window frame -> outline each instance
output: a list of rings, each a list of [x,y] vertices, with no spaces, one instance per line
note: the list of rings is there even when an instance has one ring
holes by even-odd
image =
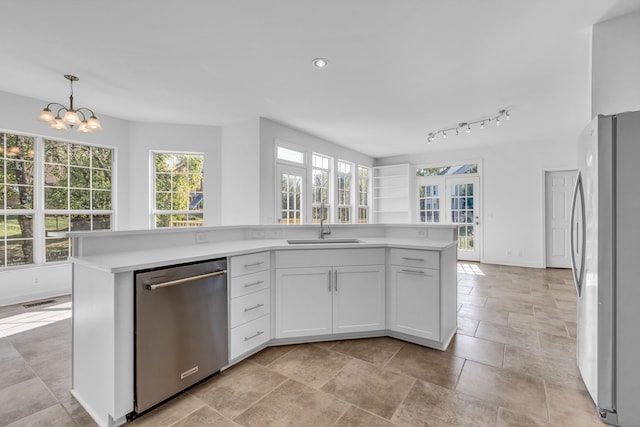
[[[338,160],[351,165],[350,204],[344,206],[350,208],[350,220],[348,224],[359,224],[356,214],[359,208],[359,199],[355,200],[357,194],[359,198],[359,177],[356,172],[361,168],[369,170],[368,178],[367,213],[368,211],[367,223],[371,223],[372,191],[372,174],[373,166],[332,156],[330,152],[315,151],[304,145],[290,143],[275,137],[273,141],[273,165],[274,203],[273,207],[274,223],[280,223],[281,215],[281,187],[279,167],[293,167],[304,172],[305,181],[303,185],[302,197],[303,203],[302,207],[303,211],[301,224],[311,225],[319,223],[319,220],[314,220],[314,208],[318,208],[319,204],[313,202],[314,190],[313,182],[314,172],[314,155],[329,159],[329,184],[327,200],[327,223],[334,224],[338,223],[338,198],[337,181],[338,177],[337,170]],[[298,163],[278,158],[277,154],[279,146],[281,147],[301,153],[305,159],[305,163]]]
[[[9,216],[26,214],[33,216],[32,259],[30,263],[7,265],[4,250],[1,255],[3,259],[0,271],[5,271],[68,263],[66,259],[47,261],[46,242],[58,238],[49,238],[47,234],[56,230],[46,230],[46,217],[59,214],[68,216],[77,215],[110,215],[110,225],[109,230],[117,230],[117,147],[62,138],[41,135],[4,129],[0,129],[0,134],[13,135],[33,138],[34,142],[33,149],[33,209],[5,209],[3,204],[0,208],[0,216]],[[45,181],[45,141],[54,141],[58,143],[77,145],[85,147],[111,150],[111,180],[110,184],[111,210],[75,209],[70,209],[69,202],[71,195],[67,194],[67,209],[45,209]],[[68,242],[68,256],[72,254],[71,238],[66,238]],[[70,221],[66,230],[57,230],[61,232],[70,231]],[[8,240],[3,236],[0,240],[3,244]],[[71,188],[71,183],[67,181],[67,189]],[[93,176],[93,168],[90,164],[89,169]],[[92,186],[88,188],[91,196]]]
[[[357,224],[369,224],[371,221],[371,187],[372,167],[370,167],[358,164],[356,168],[357,170],[357,201],[356,205],[357,217],[353,219],[355,219]],[[361,177],[360,170],[367,170],[366,185],[366,195],[364,199],[366,201],[366,205],[361,204],[363,191],[362,193],[361,188]],[[362,222],[360,212],[362,210],[366,211],[366,221]]]
[[[339,224],[350,224],[355,222],[354,213],[354,171],[356,167],[355,163],[341,159],[337,159],[335,171],[336,181],[336,189],[335,194],[336,200],[335,219],[334,223]],[[340,221],[340,215],[341,211],[347,210],[348,214],[348,221]],[[341,183],[342,183],[341,177],[349,178],[348,184],[342,187]],[[349,168],[349,172],[343,172],[340,166],[345,166]],[[345,193],[348,192],[348,200],[343,199],[343,193]]]
[[[310,224],[320,224],[320,218],[315,212],[320,209],[322,201],[325,205],[325,210],[324,219],[330,222],[330,218],[332,217],[333,205],[332,201],[333,189],[333,173],[332,175],[334,159],[332,157],[322,154],[313,152],[311,156],[311,180],[310,184],[311,188],[311,217]],[[315,203],[315,172],[320,170],[322,173],[326,173],[327,182],[326,183],[326,197],[321,197],[321,203]],[[320,166],[316,166],[315,163],[316,158],[322,159],[327,161],[327,167]]]
[[[201,203],[205,201],[204,194],[204,175],[205,153],[201,152],[178,151],[172,150],[150,150],[150,157],[151,172],[150,181],[150,216],[149,220],[150,228],[155,229],[164,229],[177,228],[170,225],[166,227],[158,227],[156,217],[158,215],[186,215],[187,219],[184,226],[176,226],[179,227],[199,227],[204,226],[205,217],[204,214],[204,208],[196,209],[179,210],[171,209],[157,209],[157,197],[156,180],[157,176],[156,167],[156,155],[188,156],[193,157],[197,156],[201,157],[203,166],[199,175],[201,175],[201,184],[199,188],[202,195]],[[190,225],[189,215],[201,216],[202,220],[199,225]],[[191,174],[187,166],[187,177]],[[174,194],[173,190],[167,192],[172,195]]]

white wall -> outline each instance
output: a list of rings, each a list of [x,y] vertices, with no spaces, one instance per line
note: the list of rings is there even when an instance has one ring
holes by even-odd
[[[221,154],[222,158],[221,173],[222,178],[221,187],[221,225],[259,224],[260,218],[260,141],[259,118],[254,120],[222,127],[222,145]]]
[[[409,163],[414,166],[453,162],[480,160],[482,165],[481,176],[481,219],[483,232],[481,258],[484,263],[538,267],[544,267],[544,170],[554,170],[575,169],[577,165],[576,153],[577,143],[577,141],[556,141],[527,146],[519,144],[485,147],[473,150],[426,153],[408,156],[400,156],[378,159],[376,165],[385,165],[403,163]],[[507,250],[511,250],[512,256],[507,255]]]
[[[0,91],[0,132],[13,132],[46,137],[63,141],[76,142],[115,147],[115,162],[117,195],[113,205],[117,212],[114,219],[114,227],[125,228],[129,225],[129,216],[126,207],[129,202],[129,189],[127,185],[117,185],[129,182],[129,122],[96,113],[103,124],[104,130],[91,134],[83,134],[73,131],[62,132],[50,129],[47,124],[36,120],[38,114],[51,100],[46,101],[16,95]],[[71,266],[66,262],[46,265],[0,269],[0,306],[41,298],[71,293]]]
[[[152,172],[151,151],[175,151],[204,153],[205,158],[204,171],[204,220],[206,226],[219,225],[221,216],[220,195],[221,171],[221,128],[217,126],[202,126],[131,122],[130,127],[130,180],[123,184],[129,186],[130,200],[128,207],[124,206],[121,208],[128,211],[130,218],[130,229],[145,229],[150,228],[150,211],[151,189],[150,177]]]
[[[614,114],[619,112],[640,110],[640,11],[593,25],[592,37],[592,117],[601,114]]]
[[[368,166],[373,166],[374,158],[305,132],[265,118],[260,118],[260,224],[275,224],[275,141],[279,140],[293,145],[306,152],[309,159],[312,152],[318,152],[338,159],[342,159]]]

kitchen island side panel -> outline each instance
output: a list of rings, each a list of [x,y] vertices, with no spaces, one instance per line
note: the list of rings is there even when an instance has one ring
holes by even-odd
[[[440,253],[440,291],[441,305],[440,309],[441,335],[440,339],[446,349],[457,330],[457,310],[458,306],[457,301],[457,246],[451,246]]]
[[[133,328],[133,313],[127,317],[125,313],[127,305],[132,306],[132,293],[129,304],[117,291],[116,275],[75,263],[73,269],[73,298],[72,393],[99,426],[111,426],[123,424],[126,420],[125,415],[133,409],[133,379],[132,374],[128,380],[121,378],[127,374],[129,364],[132,373],[133,343],[127,344],[126,332],[123,337],[123,329]],[[128,399],[128,404],[122,405]],[[128,386],[123,386],[128,381]]]

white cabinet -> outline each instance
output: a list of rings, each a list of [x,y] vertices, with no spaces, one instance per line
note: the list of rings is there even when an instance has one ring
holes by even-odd
[[[275,314],[275,338],[287,338],[385,329],[385,288],[384,249],[341,249],[335,250],[282,251],[276,253]],[[296,268],[279,268],[288,267],[295,264],[304,266]]]
[[[439,341],[441,337],[440,306],[440,272],[437,252],[400,249],[391,249],[390,287],[390,329],[399,332],[432,340]]]
[[[333,333],[361,332],[385,329],[385,278],[383,265],[369,265],[365,266],[345,266],[333,268],[334,277],[333,298]]]
[[[229,358],[232,360],[258,347],[271,339],[270,318],[271,308],[270,271],[270,252],[261,252],[253,254],[238,256],[230,258],[229,307]]]
[[[315,268],[296,268],[276,269],[276,283],[275,290],[276,338],[282,338],[329,334],[332,330],[332,291],[331,268],[323,267]]]

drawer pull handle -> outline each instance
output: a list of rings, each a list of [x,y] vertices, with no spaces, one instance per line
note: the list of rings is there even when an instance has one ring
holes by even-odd
[[[260,261],[256,262],[247,264],[244,264],[244,267],[247,268],[252,267],[259,266],[265,263],[263,262],[265,261]]]
[[[245,288],[249,288],[250,287],[259,285],[264,283],[264,281],[260,280],[259,280],[252,283],[248,283],[244,285]]]
[[[403,260],[411,261],[424,262],[425,262],[425,259],[417,258],[406,257],[402,257]]]
[[[265,332],[263,331],[258,331],[258,332],[251,336],[247,337],[244,338],[245,343],[246,342],[263,334]]]
[[[262,303],[260,303],[248,308],[245,308],[244,311],[245,313],[262,307],[265,305]]]
[[[424,275],[428,277],[433,277],[430,275],[425,273],[424,271],[418,270],[402,269],[402,272],[413,274]]]

